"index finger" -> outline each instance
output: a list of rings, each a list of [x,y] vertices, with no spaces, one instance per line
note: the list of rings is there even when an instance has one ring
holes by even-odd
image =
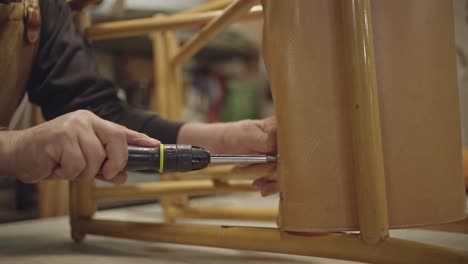
[[[127,162],[128,156],[128,151],[126,135],[126,131],[121,127],[108,121],[100,119],[96,119],[93,123],[93,129],[95,133],[101,142],[105,149],[106,153],[107,159],[104,164],[101,171],[104,178],[109,180],[113,178],[119,174],[124,168]]]
[[[148,136],[145,134],[141,133],[125,128],[125,132],[128,145],[132,145],[144,147],[158,147],[161,142]]]

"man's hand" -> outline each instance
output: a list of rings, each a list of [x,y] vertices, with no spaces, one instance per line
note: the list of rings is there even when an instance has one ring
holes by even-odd
[[[234,154],[276,154],[277,150],[276,135],[276,121],[275,116],[260,120],[245,120],[234,122],[224,123],[224,126],[221,139],[216,147],[219,149],[219,153]]]
[[[47,179],[90,179],[101,173],[97,178],[117,184],[125,183],[128,174],[124,170],[128,157],[127,144],[150,147],[159,145],[160,142],[145,135],[108,121],[101,119],[89,111],[80,110],[62,116],[29,129],[18,131],[0,133],[0,155],[1,163],[0,170],[4,175],[13,176],[24,182],[32,183]]]
[[[266,154],[275,155],[277,152],[276,138],[277,126],[275,116],[261,120],[245,120],[234,122],[210,124],[205,124],[189,123],[184,125],[179,133],[178,139],[178,143],[183,144],[190,144],[208,148],[212,153],[223,154]],[[257,179],[253,185],[260,190],[261,194],[265,196],[271,194],[278,192],[278,184],[276,180],[265,177]]]
[[[275,116],[261,120],[245,120],[226,124],[222,142],[223,142],[222,152],[233,154],[265,154],[276,155],[277,151],[277,125]],[[279,192],[278,180],[267,177],[262,177],[254,181],[253,186],[260,190],[261,196],[266,196]]]

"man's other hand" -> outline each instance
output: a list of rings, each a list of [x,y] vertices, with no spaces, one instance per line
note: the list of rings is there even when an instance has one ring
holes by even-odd
[[[220,154],[259,154],[276,155],[277,151],[277,125],[275,116],[260,120],[244,120],[235,122],[219,123],[211,124],[191,123],[183,124],[177,140],[179,144],[190,144],[206,148],[213,153]],[[256,180],[253,185],[259,189],[263,196],[278,192],[278,184],[276,180],[264,177]]]

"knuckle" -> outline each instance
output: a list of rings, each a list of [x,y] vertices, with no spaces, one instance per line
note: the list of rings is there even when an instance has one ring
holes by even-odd
[[[110,166],[110,171],[115,174],[116,173],[117,173],[124,169],[125,166],[127,162],[127,158],[122,156],[116,159],[115,158],[111,164],[110,162],[109,168]]]
[[[70,171],[71,174],[76,176],[80,174],[86,169],[86,165],[87,165],[85,161],[83,160],[78,160],[74,162],[72,166],[71,164]]]
[[[38,182],[39,181],[38,179],[30,178],[20,178],[21,181],[28,184],[33,184]]]
[[[115,174],[123,170],[125,167],[127,163],[128,157],[127,155],[120,155],[114,159],[112,163],[110,163],[109,168],[110,166],[110,171],[114,173]]]
[[[107,158],[106,152],[101,148],[96,152],[96,158],[100,164]]]
[[[98,175],[101,171],[102,170],[105,159],[105,156],[99,156],[99,157],[97,156],[102,154],[98,154],[91,159],[86,169],[87,178],[92,178]]]
[[[58,130],[57,131],[56,139],[60,142],[61,147],[63,147],[68,143],[71,141],[72,141],[73,137],[70,130],[66,128],[65,123],[63,128]]]
[[[68,128],[72,128],[78,126],[86,126],[89,122],[89,121],[94,115],[93,113],[87,110],[79,110],[74,112],[73,112],[65,123],[68,127]]]
[[[119,141],[117,142],[126,141],[125,131],[124,133],[123,129],[115,128],[116,129],[112,129],[110,133],[114,140]]]
[[[78,110],[74,112],[74,114],[75,116],[83,118],[83,117],[87,118],[95,116],[94,115],[91,111],[87,110]]]

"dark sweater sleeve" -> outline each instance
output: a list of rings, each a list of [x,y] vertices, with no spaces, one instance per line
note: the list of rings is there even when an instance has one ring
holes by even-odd
[[[40,0],[40,5],[42,16],[42,24],[39,49],[31,73],[27,88],[30,101],[41,107],[44,117],[48,120],[66,113],[80,109],[90,110],[102,118],[115,122],[137,131],[144,133],[165,143],[175,143],[181,124],[168,121],[153,114],[135,110],[130,108],[117,97],[117,89],[113,83],[104,79],[99,75],[92,50],[88,43],[73,25],[71,10],[63,0]]]

